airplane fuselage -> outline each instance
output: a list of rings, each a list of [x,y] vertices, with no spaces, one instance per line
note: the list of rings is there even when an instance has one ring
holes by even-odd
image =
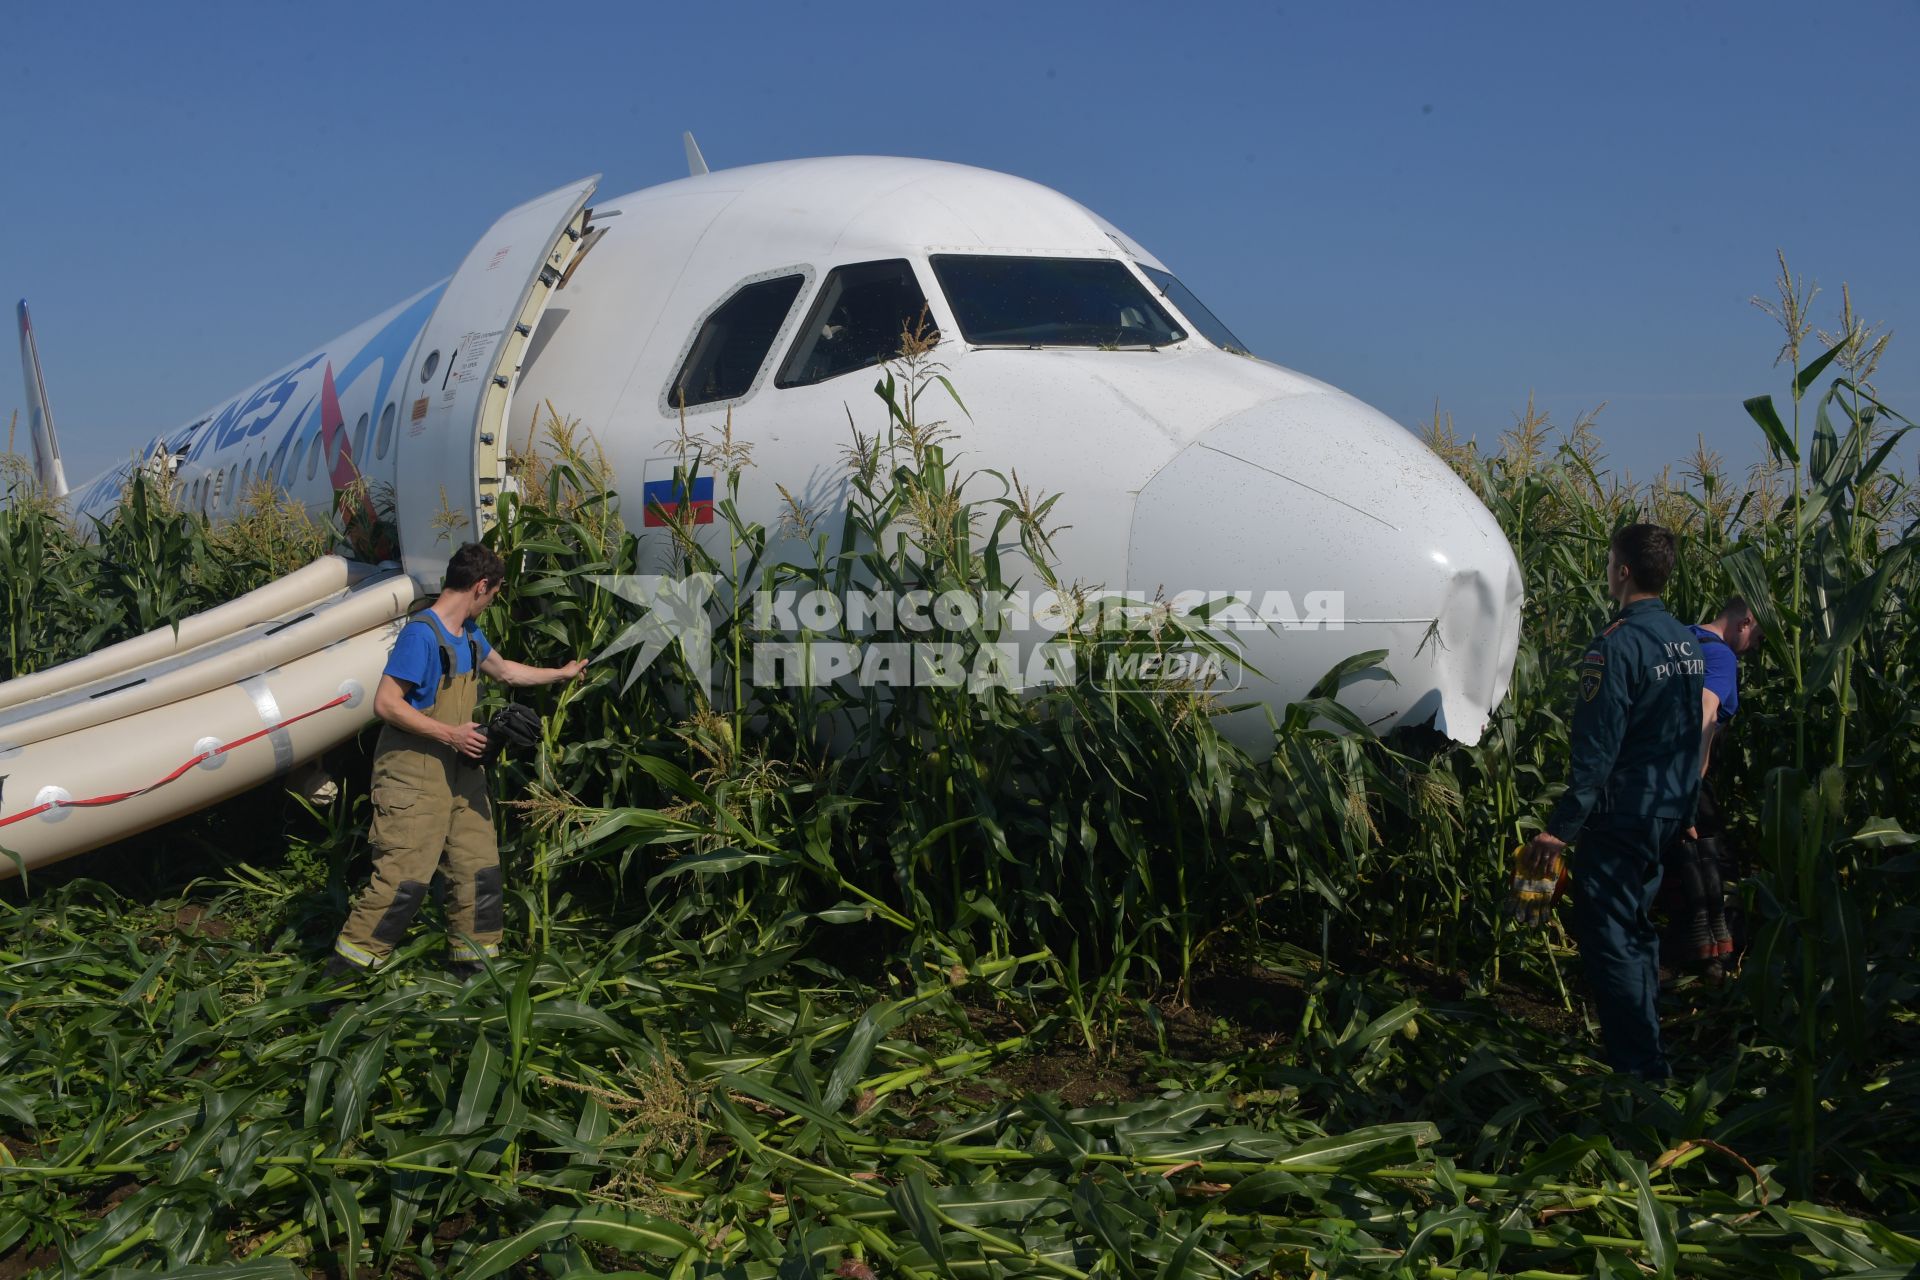
[[[672,491],[683,435],[716,439],[724,422],[753,452],[740,486],[743,513],[773,529],[787,504],[781,489],[824,516],[846,503],[849,417],[869,432],[884,419],[872,384],[917,316],[940,335],[933,352],[966,404],[942,407],[964,465],[1017,471],[1023,483],[1062,497],[1053,517],[1060,578],[1153,596],[1188,593],[1338,602],[1336,625],[1269,625],[1238,636],[1258,675],[1240,694],[1277,711],[1347,655],[1384,648],[1394,683],[1368,676],[1344,696],[1378,726],[1431,718],[1452,737],[1475,740],[1507,686],[1518,638],[1520,575],[1499,527],[1463,482],[1408,432],[1342,391],[1249,355],[1151,253],[1083,206],[1032,182],[953,164],[854,156],[785,162],[703,174],[595,204],[525,343],[500,443],[514,453],[537,448],[548,407],[590,429],[639,528],[634,497]],[[184,506],[229,519],[262,481],[323,513],[357,477],[401,507],[438,501],[403,459],[433,436],[458,387],[496,375],[480,354],[496,333],[428,332],[449,284],[442,281],[154,441]],[[130,463],[75,490],[76,515],[103,516],[118,501]],[[1265,718],[1241,712],[1237,736],[1262,738]],[[460,279],[486,271],[472,256]]]

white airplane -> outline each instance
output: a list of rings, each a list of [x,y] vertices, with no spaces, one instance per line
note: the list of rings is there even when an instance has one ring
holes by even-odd
[[[539,448],[535,417],[545,402],[593,431],[633,512],[688,500],[709,521],[712,478],[676,479],[678,429],[714,435],[725,417],[754,453],[739,490],[744,516],[777,528],[786,490],[818,512],[845,505],[849,416],[871,428],[874,380],[923,310],[966,411],[947,414],[963,459],[1057,494],[1055,547],[1061,580],[1192,601],[1236,597],[1256,624],[1231,636],[1254,671],[1226,701],[1251,705],[1222,722],[1242,742],[1271,742],[1267,721],[1347,656],[1379,648],[1391,679],[1365,671],[1343,687],[1340,700],[1378,729],[1423,722],[1462,742],[1475,742],[1507,689],[1519,637],[1521,574],[1498,525],[1467,486],[1411,434],[1349,394],[1254,356],[1156,257],[1097,214],[1037,183],[957,164],[883,157],[817,158],[710,172],[688,135],[690,177],[590,205],[597,177],[572,184],[506,213],[452,275],[219,403],[69,495],[78,522],[110,513],[136,464],[167,468],[186,505],[225,520],[261,478],[322,514],[362,478],[393,494],[402,572],[334,561],[171,629],[0,686],[0,849],[35,848],[27,866],[119,838],[261,782],[357,732],[397,617],[435,588],[454,541],[443,535],[449,508],[477,536],[512,483],[507,456]],[[23,302],[20,319],[40,483],[60,492],[59,454]],[[192,770],[145,788],[184,759]]]

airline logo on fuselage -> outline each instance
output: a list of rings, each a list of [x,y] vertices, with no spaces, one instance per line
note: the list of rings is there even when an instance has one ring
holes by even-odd
[[[266,433],[295,394],[302,374],[320,364],[327,356],[322,352],[257,389],[250,395],[233,401],[202,429],[186,427],[167,443],[169,452],[177,452],[191,443],[190,458],[197,459],[210,450],[216,450]],[[310,394],[295,419],[302,418],[313,401]]]

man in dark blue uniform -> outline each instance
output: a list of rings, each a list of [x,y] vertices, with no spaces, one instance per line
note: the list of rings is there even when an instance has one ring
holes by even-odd
[[[1571,729],[1569,783],[1543,830],[1527,845],[1526,860],[1542,874],[1577,839],[1573,878],[1576,934],[1600,1018],[1607,1059],[1616,1070],[1659,1082],[1671,1074],[1661,1045],[1657,1012],[1658,934],[1649,913],[1660,883],[1662,852],[1692,818],[1699,778],[1704,664],[1694,634],[1666,610],[1659,597],[1673,569],[1677,544],[1668,529],[1639,523],[1615,532],[1606,570],[1609,595],[1621,608],[1614,621],[1588,645],[1579,664],[1580,685]]]

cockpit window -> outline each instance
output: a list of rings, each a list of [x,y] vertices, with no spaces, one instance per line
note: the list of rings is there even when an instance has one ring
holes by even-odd
[[[1222,349],[1244,355],[1252,355],[1250,351],[1189,289],[1170,273],[1144,264],[1140,264],[1143,272],[1162,294],[1191,322],[1196,325],[1207,340]]]
[[[938,333],[927,313],[926,299],[907,260],[897,259],[842,266],[830,272],[793,348],[775,381],[779,388],[808,385],[892,359],[901,353],[904,333],[937,340]]]
[[[741,287],[709,315],[696,335],[679,374],[668,390],[668,407],[676,409],[738,398],[748,392],[805,280],[798,273],[755,282]]]
[[[1123,348],[1156,347],[1184,340],[1188,336],[1125,265],[1116,260],[960,255],[934,255],[931,263],[966,340],[974,344],[1030,347],[1065,346]]]

